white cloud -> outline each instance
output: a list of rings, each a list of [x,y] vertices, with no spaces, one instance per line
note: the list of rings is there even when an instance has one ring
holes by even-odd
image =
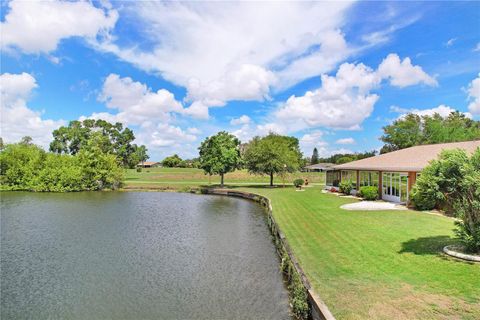
[[[390,84],[401,88],[412,85],[423,83],[430,86],[435,86],[438,84],[435,79],[423,71],[422,67],[412,65],[410,58],[406,57],[402,62],[397,54],[389,54],[378,67],[378,73],[381,78],[390,80]]]
[[[339,68],[335,76],[321,75],[322,84],[320,88],[312,91],[308,91],[302,96],[291,96],[275,113],[276,122],[287,127],[289,131],[298,131],[306,128],[325,127],[354,130],[359,129],[361,124],[372,112],[375,104],[380,97],[376,94],[370,92],[374,89],[378,88],[384,79],[389,79],[392,85],[402,87],[413,85],[423,82],[427,84],[433,85],[437,82],[423,71],[421,67],[412,65],[408,57],[401,61],[397,54],[390,54],[382,62],[376,70],[362,64],[343,63]]]
[[[27,103],[31,93],[38,86],[34,77],[27,73],[18,74],[2,73],[0,77],[1,109],[1,115],[0,119],[1,127],[1,132],[0,134],[5,141],[10,143],[17,142],[24,136],[31,136],[34,143],[47,148],[51,138],[52,131],[60,126],[65,124],[65,121],[61,120],[42,119],[41,113],[28,108]]]
[[[230,121],[230,124],[233,125],[241,125],[250,123],[251,121],[250,117],[246,115],[243,115],[238,118],[235,118]]]
[[[445,44],[446,47],[451,47],[457,39],[458,38],[452,38],[448,40]]]
[[[142,23],[136,26],[139,35],[150,44],[149,48],[130,47],[117,43],[114,37],[91,42],[97,49],[112,53],[144,70],[161,74],[167,80],[188,89],[188,101],[193,102],[186,112],[195,117],[208,118],[208,107],[219,107],[231,100],[267,100],[271,90],[285,88],[309,77],[330,71],[351,52],[340,30],[345,21],[346,13],[352,2],[263,2],[259,3],[237,2],[212,3],[200,2],[133,2],[125,4],[122,13],[133,16]]]
[[[477,43],[474,49],[473,50],[473,51],[478,52],[480,51],[480,42],[478,43]]]
[[[183,149],[190,143],[196,141],[197,137],[201,132],[196,128],[190,127],[184,130],[179,126],[174,124],[177,115],[184,115],[187,111],[178,100],[177,101],[172,93],[165,89],[161,89],[154,91],[144,84],[134,80],[129,77],[121,77],[116,74],[111,74],[106,77],[100,93],[98,99],[114,112],[104,112],[94,113],[89,116],[81,116],[80,121],[87,118],[102,119],[111,122],[120,122],[126,125],[135,126],[136,143],[145,144],[149,150],[156,154],[159,150],[164,155],[171,153],[176,149]]]
[[[478,77],[471,81],[467,90],[468,92],[468,96],[471,101],[468,106],[469,111],[473,114],[478,115],[480,115],[480,75],[479,73]]]
[[[118,18],[118,13],[114,10],[104,10],[93,6],[90,2],[82,1],[78,2],[56,1],[29,1],[13,0],[8,3],[9,11],[1,25],[2,32],[1,43],[2,49],[8,49],[17,48],[26,53],[48,53],[56,49],[61,40],[72,37],[79,37],[94,38],[100,34],[104,34],[109,30],[113,28]]]
[[[355,144],[355,140],[353,138],[349,137],[350,138],[344,138],[336,140],[336,143],[339,144]]]
[[[115,116],[118,120],[126,124],[131,124],[138,125],[147,121],[162,120],[164,121],[169,120],[172,112],[180,113],[185,112],[181,103],[177,101],[172,93],[165,89],[161,89],[156,92],[153,91],[144,84],[134,81],[128,77],[121,78],[118,74],[110,74],[105,80],[100,94],[98,98],[100,102],[105,102],[108,108],[119,110]],[[108,117],[112,120],[112,116],[109,116],[104,113],[99,113],[98,116],[104,116]]]
[[[432,108],[427,109],[405,108],[401,108],[397,106],[391,106],[390,109],[391,112],[400,113],[399,119],[404,117],[409,113],[418,114],[416,115],[423,116],[433,116],[434,114],[438,114],[444,118],[448,117],[451,113],[457,111],[457,110],[449,106],[445,105],[439,105],[439,106]],[[464,113],[467,117],[471,118],[472,116],[471,114],[467,112],[468,113]]]
[[[296,131],[305,128],[322,126],[334,128],[352,129],[358,127],[361,122],[371,114],[374,105],[378,99],[377,94],[370,94],[369,91],[378,85],[381,80],[372,69],[362,64],[354,65],[355,64],[343,63],[335,76],[322,75],[322,85],[319,89],[312,91],[308,91],[305,95],[298,97],[292,96],[288,99],[283,107],[276,111],[275,115],[278,121],[288,126],[291,130]]]

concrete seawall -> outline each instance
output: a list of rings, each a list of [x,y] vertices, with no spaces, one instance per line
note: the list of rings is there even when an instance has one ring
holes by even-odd
[[[263,196],[257,194],[246,192],[226,189],[204,188],[199,191],[204,194],[209,194],[229,196],[238,197],[254,201],[262,205],[266,209],[268,220],[268,224],[271,232],[274,237],[277,248],[277,252],[282,259],[282,252],[285,252],[293,265],[296,272],[299,276],[304,287],[307,293],[307,297],[309,308],[310,317],[315,320],[335,320],[335,318],[321,298],[313,290],[306,276],[292,252],[287,240],[275,221],[272,212],[273,212],[271,203],[269,199]]]

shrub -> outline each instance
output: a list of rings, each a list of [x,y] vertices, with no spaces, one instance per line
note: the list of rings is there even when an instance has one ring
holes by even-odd
[[[342,182],[339,184],[340,192],[341,192],[347,195],[351,195],[350,194],[353,188],[353,185],[351,181],[345,181],[347,182]]]
[[[360,188],[360,195],[363,199],[368,200],[377,200],[378,196],[378,188],[374,186],[364,186]]]
[[[293,182],[294,186],[298,188],[299,188],[304,184],[304,180],[302,179],[295,179]]]
[[[438,160],[434,160],[423,170],[421,175],[417,180],[416,184],[412,193],[412,199],[415,205],[419,209],[431,209],[434,207],[438,207],[450,210],[460,220],[456,224],[456,233],[464,245],[467,251],[474,252],[480,252],[480,148],[478,148],[470,158],[464,150],[446,150],[441,153]]]
[[[136,170],[136,172],[142,172],[142,168],[140,167],[139,166]]]

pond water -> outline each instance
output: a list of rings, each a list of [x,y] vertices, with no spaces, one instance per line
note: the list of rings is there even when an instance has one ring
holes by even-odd
[[[255,203],[244,200],[219,196],[146,192],[92,192],[61,194],[41,194],[17,192],[1,192],[1,319],[20,318],[109,319],[289,319],[288,296],[279,271],[279,262],[269,234],[263,209]]]

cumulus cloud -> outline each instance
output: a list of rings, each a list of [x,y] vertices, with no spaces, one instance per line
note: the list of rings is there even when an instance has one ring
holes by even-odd
[[[401,108],[397,106],[391,106],[390,109],[391,112],[399,113],[400,114],[399,118],[403,118],[410,113],[416,114],[420,116],[433,116],[434,114],[438,114],[445,118],[449,116],[452,112],[458,111],[450,106],[444,105],[440,105],[433,108],[424,109],[408,108]],[[466,112],[465,115],[470,118],[473,116],[470,113]]]
[[[146,121],[159,120],[167,120],[172,112],[182,113],[184,110],[180,102],[177,101],[172,93],[164,89],[160,89],[154,92],[144,84],[134,81],[129,77],[122,78],[116,74],[110,74],[105,80],[100,94],[98,98],[100,102],[105,102],[106,106],[117,111],[116,117],[121,121],[128,124],[141,124]]]
[[[323,126],[327,127],[349,129],[357,127],[363,120],[371,114],[374,105],[378,99],[378,95],[368,92],[379,84],[380,80],[372,69],[362,64],[354,65],[355,64],[344,63],[340,67],[335,76],[322,75],[322,85],[319,89],[312,91],[307,91],[305,95],[297,97],[292,95],[286,102],[275,114],[276,118],[283,123],[287,124],[293,130],[300,130],[304,128]]]
[[[409,57],[404,58],[403,62],[397,54],[389,54],[381,63],[378,68],[378,73],[381,78],[389,79],[391,85],[402,88],[408,86],[422,83],[431,86],[435,86],[438,84],[436,80],[425,72],[421,67],[412,65],[411,61]]]
[[[336,140],[336,143],[339,144],[354,144],[355,142],[356,141],[352,138],[350,137],[348,138],[344,138]]]
[[[480,115],[480,75],[479,73],[478,77],[473,80],[472,81],[469,85],[467,90],[468,94],[468,98],[469,98],[471,102],[469,103],[468,108],[471,113],[476,115]]]
[[[131,125],[139,127],[135,130],[137,143],[144,144],[151,150],[161,149],[165,151],[177,148],[184,148],[185,145],[196,140],[200,130],[191,127],[186,129],[174,124],[177,115],[185,114],[187,110],[183,108],[182,104],[176,100],[173,94],[166,89],[153,90],[143,83],[136,81],[129,77],[122,77],[116,74],[111,74],[106,77],[99,95],[98,100],[106,105],[113,112],[100,112],[94,113],[88,116],[81,116],[80,121],[87,118],[102,119],[111,122],[120,122],[126,125]]]
[[[130,47],[120,44],[114,37],[91,42],[97,49],[112,53],[144,70],[157,73],[169,81],[187,88],[188,99],[192,104],[187,110],[188,114],[201,118],[208,118],[208,107],[220,107],[230,100],[267,100],[271,90],[283,89],[309,77],[330,71],[351,52],[340,30],[345,21],[346,13],[353,2],[343,1],[326,3],[308,2],[265,2],[252,4],[247,2],[208,3],[202,2],[137,2],[125,3],[123,13],[134,17],[143,24],[133,26],[148,46]]]
[[[371,93],[372,90],[378,88],[383,80],[389,79],[391,85],[402,87],[413,85],[423,82],[429,85],[436,85],[436,81],[423,71],[420,66],[412,65],[410,59],[406,57],[402,62],[397,54],[390,54],[382,62],[376,70],[362,64],[343,63],[339,68],[335,76],[321,75],[321,87],[312,91],[308,91],[302,96],[292,96],[274,113],[277,121],[287,126],[290,131],[297,131],[306,128],[321,127],[319,126],[342,129],[358,129],[363,121],[372,113],[375,104],[379,98],[378,94]]]
[[[243,115],[238,118],[235,118],[230,121],[230,124],[233,125],[240,125],[249,124],[251,121],[250,117],[246,115]]]
[[[42,113],[31,109],[27,106],[27,102],[30,97],[32,91],[38,86],[34,77],[27,73],[18,74],[2,73],[0,77],[1,109],[1,136],[7,142],[17,142],[24,136],[31,136],[34,143],[42,146],[46,148],[51,140],[51,131],[66,123],[62,120],[42,119]]]
[[[4,20],[1,24],[2,33],[1,42],[2,49],[7,49],[17,48],[26,53],[48,53],[56,49],[61,40],[72,37],[77,37],[94,38],[100,34],[104,34],[108,31],[113,28],[118,18],[118,12],[115,10],[109,10],[95,7],[90,2],[82,1],[78,2],[56,1],[29,1],[13,0],[8,3],[9,11],[6,15]]]

